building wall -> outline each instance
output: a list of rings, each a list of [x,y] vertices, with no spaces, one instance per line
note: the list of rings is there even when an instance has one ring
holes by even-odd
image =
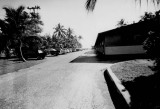
[[[107,47],[106,45],[105,50],[105,55],[110,55],[125,54],[141,54],[145,53],[145,52],[142,45],[134,45],[130,46],[111,46]]]
[[[99,53],[105,54],[105,41],[103,40],[99,43],[100,44],[95,47],[96,51],[101,52]]]
[[[104,52],[104,48],[102,46],[98,46],[97,48],[96,46],[96,51],[98,51],[98,52],[103,54]]]
[[[120,44],[122,39],[121,40],[121,36],[119,35],[111,35],[109,36],[105,36],[105,46],[116,46]]]

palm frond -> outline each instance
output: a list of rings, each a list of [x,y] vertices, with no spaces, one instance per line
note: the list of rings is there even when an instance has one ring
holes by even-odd
[[[88,11],[93,11],[95,7],[97,0],[87,0],[85,6]]]
[[[24,11],[25,7],[21,5],[21,6],[18,7],[16,11],[18,13],[22,13]]]
[[[6,14],[6,18],[9,18],[15,16],[15,10],[13,8],[9,7],[3,7],[4,11],[5,9]]]
[[[148,6],[149,2],[150,1],[156,6],[158,6],[160,4],[160,0],[150,0],[146,0]],[[141,7],[142,0],[135,0],[136,3],[138,1]]]

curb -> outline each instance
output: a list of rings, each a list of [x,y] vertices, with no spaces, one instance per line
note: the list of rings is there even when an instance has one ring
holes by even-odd
[[[105,77],[108,87],[111,97],[116,109],[130,109],[131,107],[131,97],[127,89],[123,86],[121,82],[112,71],[110,67],[110,65],[107,69],[106,71],[105,69],[104,76]]]

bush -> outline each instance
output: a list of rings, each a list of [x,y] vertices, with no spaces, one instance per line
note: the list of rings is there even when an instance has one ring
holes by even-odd
[[[160,33],[158,32],[149,32],[148,37],[144,42],[143,45],[143,47],[146,51],[147,55],[148,55],[152,58],[150,59],[154,59],[155,60],[155,64],[154,68],[157,70],[159,70],[160,68],[159,69],[160,65],[160,51],[159,53],[160,47]]]

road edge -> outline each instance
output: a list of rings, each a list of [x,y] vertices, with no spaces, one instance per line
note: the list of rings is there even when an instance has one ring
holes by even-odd
[[[123,109],[121,108],[126,109],[130,109],[131,107],[131,97],[127,89],[123,86],[121,82],[113,72],[110,67],[112,66],[109,66],[104,72],[104,76],[106,80],[110,94],[114,104],[116,108],[117,109]]]

